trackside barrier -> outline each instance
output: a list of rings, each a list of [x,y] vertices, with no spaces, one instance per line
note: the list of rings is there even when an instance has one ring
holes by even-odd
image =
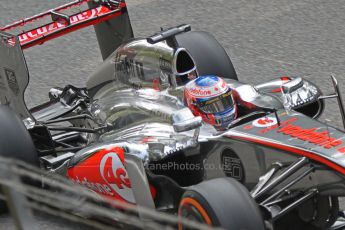
[[[117,229],[177,229],[179,222],[189,229],[196,229],[209,230],[210,227],[185,219],[181,219],[174,215],[170,215],[145,208],[127,204],[112,200],[106,200],[97,194],[71,182],[64,177],[44,171],[20,161],[0,157],[0,182],[1,194],[0,198],[7,202],[12,217],[18,230],[37,230],[36,219],[40,213],[51,216],[57,220],[60,224],[63,221],[73,222],[92,229],[100,229],[104,230]],[[139,212],[145,214],[150,220],[143,221],[139,216]]]

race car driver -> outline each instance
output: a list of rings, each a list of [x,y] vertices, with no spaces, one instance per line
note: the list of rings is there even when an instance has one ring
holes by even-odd
[[[235,119],[243,114],[246,114],[256,110],[256,106],[253,104],[244,102],[236,91],[228,86],[227,82],[217,76],[210,75],[206,76],[201,76],[187,83],[184,89],[184,104],[189,107],[195,116],[202,116],[203,121],[213,126],[218,130],[225,130]]]

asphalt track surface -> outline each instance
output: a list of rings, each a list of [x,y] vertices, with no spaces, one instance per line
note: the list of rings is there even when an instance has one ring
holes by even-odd
[[[327,94],[332,92],[332,84],[329,77],[333,73],[337,78],[344,95],[345,77],[345,5],[343,0],[212,0],[128,0],[129,11],[136,37],[147,36],[160,29],[184,23],[190,24],[194,30],[203,30],[212,33],[225,48],[232,60],[241,81],[255,84],[278,77],[287,75],[294,76],[301,76],[313,81]],[[31,77],[31,82],[26,94],[27,103],[30,107],[46,101],[48,89],[54,86],[63,86],[67,84],[82,86],[90,73],[101,61],[98,45],[92,27],[82,30],[39,46],[29,49],[25,53]],[[18,19],[35,14],[67,2],[66,0],[0,0],[0,24],[4,25]],[[336,101],[329,101],[321,119],[341,128],[341,121]],[[49,219],[41,218],[39,224],[41,229],[70,229],[62,223],[52,224]],[[13,229],[8,218],[0,216],[0,229]]]

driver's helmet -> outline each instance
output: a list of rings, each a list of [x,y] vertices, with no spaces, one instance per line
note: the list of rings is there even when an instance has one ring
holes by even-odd
[[[185,105],[189,107],[195,116],[201,116],[204,121],[212,125],[216,128],[220,130],[226,129],[231,122],[237,117],[237,106],[233,95],[233,91],[222,78],[212,75],[205,76],[201,76],[191,81],[185,86],[184,93],[184,99]]]

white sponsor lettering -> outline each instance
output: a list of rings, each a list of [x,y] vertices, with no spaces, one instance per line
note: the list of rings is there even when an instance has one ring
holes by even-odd
[[[85,18],[84,16],[85,12],[76,16],[79,18],[77,19],[81,21],[85,19],[86,19],[87,15],[87,13]]]
[[[19,40],[22,44],[22,42],[26,42],[28,40],[32,40],[38,37],[40,37],[56,30],[67,26],[66,24],[58,22],[54,22],[50,24],[24,33],[20,35],[19,36]],[[78,23],[100,15],[107,12],[102,12],[103,7],[102,6],[95,9],[89,10],[86,11],[70,17],[70,23],[72,24],[76,24]]]
[[[36,31],[31,31],[27,33],[27,36],[31,38],[33,38],[37,37],[37,36],[36,32],[35,34],[32,33]]]
[[[122,162],[117,154],[118,153],[110,152],[103,156],[100,163],[100,173],[102,177],[109,185],[113,190],[125,200],[132,203],[135,203],[133,192],[129,183],[129,180],[127,172]],[[110,161],[111,165],[111,168],[108,167],[110,166],[105,164]]]
[[[28,38],[26,34],[23,34],[18,36],[20,42],[27,40]]]
[[[74,178],[76,179],[71,179],[72,181],[88,188],[96,192],[101,194],[113,196],[114,195],[111,189],[108,185],[104,184],[91,182],[85,177],[81,180],[80,181],[78,177]]]
[[[42,27],[37,29],[37,34],[40,35],[47,33],[47,27]]]

